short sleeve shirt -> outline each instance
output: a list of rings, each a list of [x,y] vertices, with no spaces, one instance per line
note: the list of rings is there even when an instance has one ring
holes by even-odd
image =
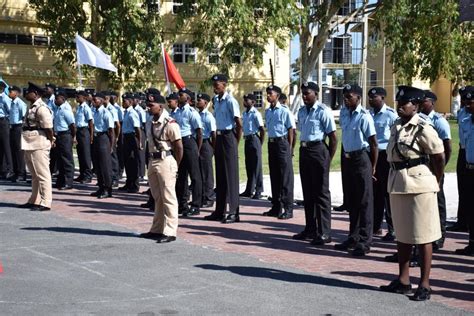
[[[66,105],[62,104],[61,106],[56,106],[57,108],[54,114],[54,116],[53,127],[55,132],[61,132],[68,131],[70,125],[75,123],[74,118],[72,111],[64,107]]]
[[[180,128],[176,121],[169,116],[168,112],[163,111],[158,120],[154,120],[153,118],[146,123],[147,138],[149,146],[149,152],[167,151],[172,149],[171,143],[175,141],[181,139]],[[161,148],[156,148],[156,143],[157,143]]]
[[[300,140],[305,142],[312,141],[319,141],[323,140],[325,136],[337,130],[335,122],[334,117],[331,110],[322,103],[316,102],[312,107],[304,106],[300,107],[298,114],[298,127],[300,131]]]
[[[18,97],[11,101],[11,105],[9,119],[10,124],[21,124],[23,123],[23,119],[26,114],[27,109],[27,105]]]
[[[381,109],[376,113],[373,109],[369,110],[373,118],[375,127],[378,146],[378,150],[386,150],[390,136],[390,131],[391,127],[394,123],[398,116],[393,109],[384,104]]]
[[[135,132],[135,128],[140,128],[141,124],[141,122],[138,114],[131,106],[124,110],[124,117],[122,125],[122,130],[123,134],[133,133]]]
[[[186,137],[190,135],[194,135],[197,128],[198,129],[202,129],[202,124],[200,116],[198,112],[188,104],[178,107],[171,113],[171,117],[177,122],[180,128],[181,132],[181,137]]]
[[[252,135],[257,133],[261,127],[265,126],[264,125],[263,121],[262,116],[258,110],[254,107],[253,107],[248,110],[243,111],[242,115],[243,123],[243,132],[244,136]]]
[[[110,128],[114,129],[114,121],[112,117],[112,115],[109,110],[108,110],[102,105],[98,108],[94,108],[93,112],[94,128],[94,132],[99,133],[103,132],[107,132]]]
[[[83,104],[78,105],[76,110],[75,117],[76,127],[79,128],[87,127],[89,123],[90,120],[93,120],[92,110],[91,109],[87,104],[86,102],[81,103]]]
[[[274,107],[270,107],[266,110],[265,115],[265,121],[268,133],[268,137],[272,138],[285,136],[288,132],[288,129],[293,128],[293,123],[290,116],[290,111],[277,102],[277,103]]]
[[[236,99],[231,96],[226,92],[222,96],[219,100],[219,96],[216,95],[213,99],[214,110],[214,114],[216,119],[217,130],[230,130],[235,128],[235,117],[241,117],[240,112],[240,107]]]
[[[204,109],[204,110],[200,112],[200,116],[202,124],[203,129],[202,130],[203,139],[208,139],[211,137],[211,133],[216,131],[216,122],[214,117],[208,110]]]
[[[342,144],[345,152],[351,152],[369,148],[368,138],[377,134],[376,133],[373,118],[367,110],[363,109],[360,103],[355,110],[351,112],[347,107],[342,107],[340,114],[340,123],[342,130]]]

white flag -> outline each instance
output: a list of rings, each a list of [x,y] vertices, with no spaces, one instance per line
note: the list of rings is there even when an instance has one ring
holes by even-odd
[[[76,34],[77,62],[80,65],[86,64],[94,67],[99,68],[105,69],[113,72],[117,72],[117,68],[111,63],[111,57],[103,52],[102,50],[88,41],[82,37]]]

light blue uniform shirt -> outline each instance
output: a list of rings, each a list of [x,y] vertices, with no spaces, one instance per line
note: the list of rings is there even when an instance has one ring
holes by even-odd
[[[326,135],[336,131],[336,124],[331,109],[325,105],[317,101],[314,105],[309,108],[305,106],[300,107],[298,114],[298,128],[300,132],[300,141],[308,142],[309,141],[322,141]]]
[[[57,108],[54,101],[55,101],[55,96],[53,93],[49,98],[46,103],[47,107],[54,113],[57,109]]]
[[[62,106],[56,106],[56,110],[54,113],[53,126],[54,132],[61,132],[68,131],[71,124],[75,123],[74,118],[73,112],[66,107],[65,108],[65,104],[60,105]]]
[[[124,113],[122,108],[119,104],[115,103],[113,105],[114,107],[117,111],[119,122],[122,122],[124,117]]]
[[[147,121],[146,111],[139,105],[136,105],[134,108],[134,109],[137,113],[139,115],[140,121],[142,124],[143,126]]]
[[[244,110],[242,113],[243,127],[243,132],[244,136],[252,135],[257,133],[261,127],[265,126],[264,125],[263,121],[262,116],[258,110],[254,107],[253,107],[248,110]]]
[[[21,124],[23,123],[23,119],[26,114],[27,109],[27,105],[18,97],[11,101],[11,106],[10,110],[9,121],[11,125],[17,124]]]
[[[464,132],[462,128],[461,129],[461,124],[462,120],[466,117],[471,117],[471,115],[470,113],[466,111],[465,107],[464,107],[460,109],[457,114],[457,118],[459,134],[460,147],[464,149],[465,147],[465,139],[463,134]]]
[[[377,134],[376,132],[373,119],[369,112],[366,110],[359,104],[356,109],[352,113],[345,105],[340,112],[340,123],[342,130],[342,144],[345,152],[351,152],[367,148],[369,147],[368,138]]]
[[[0,118],[8,117],[9,115],[11,103],[11,100],[4,92],[0,94]]]
[[[131,106],[124,110],[124,116],[123,120],[122,129],[123,134],[133,133],[135,132],[135,128],[140,128],[141,126],[141,122],[138,114]]]
[[[186,104],[181,107],[178,107],[170,114],[172,118],[176,120],[180,127],[181,137],[186,137],[190,135],[195,135],[196,129],[202,129],[202,124],[200,116],[198,112],[188,104]]]
[[[106,109],[110,112],[114,123],[117,122],[119,122],[119,118],[117,109],[111,104],[107,104]]]
[[[236,99],[231,96],[226,92],[225,92],[220,100],[217,94],[213,99],[214,111],[214,115],[216,119],[216,124],[217,130],[230,130],[235,128],[235,117],[240,117],[240,107]]]
[[[102,104],[98,109],[94,108],[93,111],[94,128],[94,132],[98,133],[103,132],[107,132],[110,128],[114,129],[114,121],[112,117],[112,115],[109,110],[107,110]]]
[[[395,121],[398,117],[394,109],[391,108],[384,104],[379,112],[375,113],[374,109],[371,109],[370,112],[373,118],[375,126],[377,142],[378,142],[378,150],[386,150],[390,136],[390,131],[391,127]]]
[[[200,115],[201,120],[202,124],[202,133],[203,139],[208,139],[211,137],[211,133],[216,131],[216,121],[213,115],[206,109],[205,109],[199,113]]]
[[[432,111],[426,116],[428,117],[430,122],[433,126],[437,132],[440,139],[443,140],[451,139],[451,135],[449,123],[447,121],[442,115],[434,111]]]
[[[78,105],[76,110],[75,117],[76,127],[79,128],[88,127],[89,121],[93,120],[93,116],[92,111],[88,104],[85,102],[81,103],[83,104]]]
[[[293,124],[290,116],[290,112],[288,108],[284,107],[278,102],[274,108],[270,107],[265,111],[265,115],[266,125],[268,133],[269,138],[281,137],[287,135],[288,129],[293,128]]]
[[[292,124],[292,128],[295,129],[296,129],[296,121],[295,116],[288,106],[286,104],[282,104],[280,105],[287,109],[288,109],[290,115],[290,119]]]
[[[463,131],[463,135],[462,133],[463,140],[462,140],[465,145],[466,155],[466,162],[472,164],[474,164],[474,123],[472,119],[472,114],[471,116],[465,115],[460,122],[460,129],[464,130]]]

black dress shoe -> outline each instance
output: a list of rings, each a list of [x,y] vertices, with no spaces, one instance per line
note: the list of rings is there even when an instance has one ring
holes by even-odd
[[[384,261],[388,262],[397,263],[398,261],[398,253],[393,253],[395,254],[389,255],[384,257]]]
[[[292,236],[293,239],[298,240],[314,239],[315,237],[315,233],[308,233],[305,231],[303,231],[299,233]]]
[[[107,198],[112,197],[112,194],[107,192],[102,192],[101,194],[96,197],[99,199],[103,199]]]
[[[386,235],[381,238],[384,241],[394,241],[396,237],[395,236],[394,232],[387,232]]]
[[[33,207],[32,206],[31,211],[40,211],[38,212],[50,211],[50,208],[45,206],[37,205]]]
[[[231,223],[240,222],[240,216],[238,215],[231,214],[229,215],[221,221],[222,223],[227,224]]]
[[[73,187],[69,185],[64,185],[66,186],[63,186],[57,189],[60,190],[72,190],[73,188]]]
[[[37,205],[30,203],[24,203],[26,204],[17,205],[17,208],[28,209],[32,208],[37,206]]]
[[[282,213],[283,214],[278,215],[278,219],[284,220],[293,218],[293,212],[291,211],[286,211]]]
[[[342,212],[346,211],[346,206],[343,204],[337,207],[334,207],[333,210],[337,212]]]
[[[99,189],[100,190],[98,190],[94,192],[90,193],[90,196],[93,196],[98,197],[98,196],[103,194],[104,193],[103,191]]]
[[[138,236],[141,238],[150,239],[157,239],[162,237],[164,235],[161,233],[148,232],[146,233],[142,233]]]
[[[312,245],[317,245],[315,246],[322,245],[333,242],[332,241],[332,238],[330,236],[323,234],[324,235],[320,235],[314,238],[311,242]]]
[[[213,212],[209,215],[204,217],[205,220],[214,221],[223,221],[225,219],[224,215],[219,215]]]
[[[433,251],[437,251],[443,248],[444,246],[444,241],[445,241],[443,237],[437,240],[432,243]]]
[[[412,300],[417,301],[425,301],[430,299],[431,295],[431,289],[426,288],[421,286],[419,286],[414,295],[412,298]]]
[[[157,239],[157,243],[168,243],[176,240],[176,238],[177,237],[173,236],[162,235],[161,237]]]
[[[276,211],[272,209],[271,209],[268,211],[263,213],[262,215],[265,216],[274,217],[278,217],[279,211]]]
[[[13,183],[17,183],[18,181],[18,177],[14,176],[7,179],[8,180]]]
[[[127,189],[127,191],[125,192],[133,194],[138,193],[139,193],[139,189]]]
[[[90,179],[86,179],[82,180],[81,184],[82,183],[85,184],[88,184],[92,182],[92,179],[88,178]]]
[[[255,193],[251,198],[255,200],[258,200],[262,198],[262,197],[261,193]]]
[[[370,252],[370,247],[367,246],[362,244],[358,243],[355,247],[351,252],[351,255],[354,256],[359,257],[364,256]]]
[[[447,231],[458,232],[468,232],[468,228],[467,225],[462,225],[457,222],[450,226],[447,226],[446,229]]]
[[[337,250],[342,250],[346,251],[349,250],[353,250],[355,247],[357,243],[355,241],[349,240],[347,240],[343,242],[338,244],[335,244],[334,247]]]
[[[78,178],[73,179],[74,182],[83,183],[84,179],[85,178],[80,177],[76,177]]]
[[[199,215],[200,213],[200,209],[195,207],[193,207],[189,208],[185,213],[184,211],[182,215],[183,217]]]
[[[214,206],[214,202],[212,201],[207,201],[203,203],[201,207],[204,208],[210,208]]]
[[[119,187],[119,183],[118,180],[116,180],[112,182],[112,188],[118,188]]]
[[[474,256],[474,245],[469,245],[466,247],[461,249],[457,249],[455,250],[455,254],[469,256]]]
[[[253,195],[250,194],[252,193],[244,192],[238,195],[241,197],[244,197],[249,198]]]
[[[395,293],[400,294],[411,294],[412,292],[412,288],[411,284],[406,285],[401,283],[398,278],[397,280],[393,280],[389,285],[386,285],[380,286],[380,289],[385,292]]]
[[[141,208],[149,208],[153,207],[153,204],[148,202],[144,203],[143,203],[139,205]]]
[[[125,185],[123,186],[118,188],[118,191],[123,191],[124,192],[129,190],[129,187]]]
[[[383,232],[382,229],[379,229],[373,232],[374,237],[375,236],[381,236]]]

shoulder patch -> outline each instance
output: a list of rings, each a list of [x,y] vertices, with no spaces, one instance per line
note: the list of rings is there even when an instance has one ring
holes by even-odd
[[[369,111],[366,109],[362,108],[361,111],[361,113],[365,114],[369,114]]]
[[[391,112],[395,112],[394,113],[396,112],[394,108],[387,106],[386,109]]]

